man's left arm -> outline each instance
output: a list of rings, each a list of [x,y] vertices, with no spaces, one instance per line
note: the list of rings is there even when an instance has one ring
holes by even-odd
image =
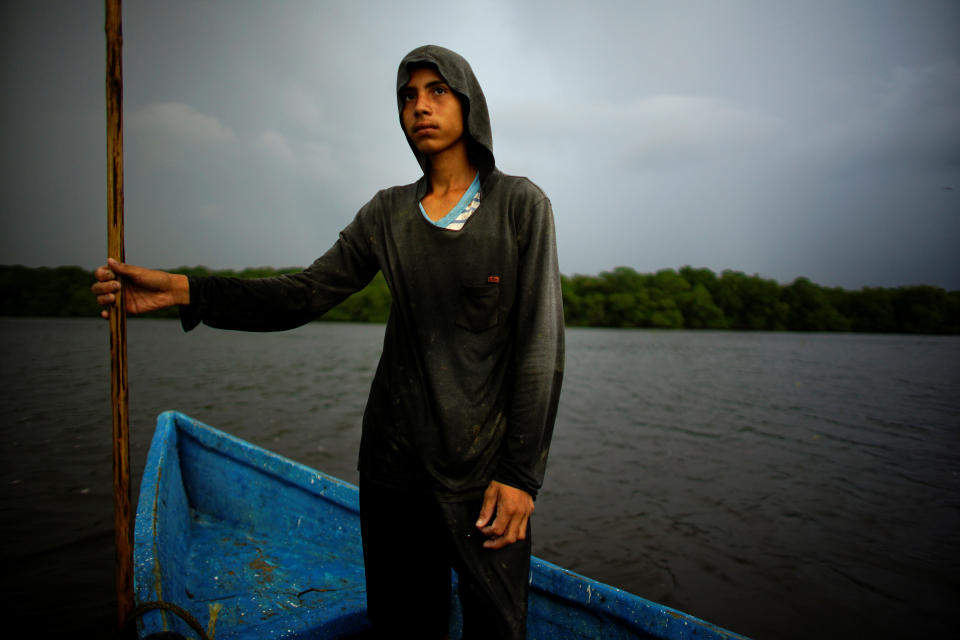
[[[527,523],[534,506],[533,501],[542,484],[557,410],[564,366],[564,326],[561,287],[552,210],[549,200],[543,194],[523,217],[518,227],[519,262],[516,299],[514,303],[515,326],[512,386],[507,418],[507,431],[499,464],[493,479],[486,492],[477,525],[490,539],[483,546],[496,549],[525,538]]]

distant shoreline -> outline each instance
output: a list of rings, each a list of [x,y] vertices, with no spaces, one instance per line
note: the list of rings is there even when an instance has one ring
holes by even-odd
[[[562,277],[566,326],[583,327],[842,332],[960,335],[960,292],[927,285],[880,288],[866,287],[857,291],[819,286],[803,276],[784,286],[773,280],[728,270],[719,275],[708,269],[685,266],[678,270],[665,269],[647,275],[625,266],[594,276],[576,274]],[[94,273],[78,266],[35,267],[0,265],[0,316],[69,317],[96,317],[100,309],[90,292]],[[371,283],[323,316],[320,320],[354,322],[387,322],[391,296],[381,273]],[[267,267],[213,271],[203,267],[181,267],[170,271],[197,276],[213,275],[246,278],[276,276],[301,270],[297,267],[278,269]],[[176,309],[146,315],[150,317],[177,317]]]

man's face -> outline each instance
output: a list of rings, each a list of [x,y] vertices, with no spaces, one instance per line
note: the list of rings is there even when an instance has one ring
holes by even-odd
[[[432,68],[419,68],[412,71],[408,83],[400,92],[401,104],[401,120],[405,131],[415,146],[421,153],[432,155],[446,150],[460,142],[463,136],[463,117],[460,101],[439,73]]]

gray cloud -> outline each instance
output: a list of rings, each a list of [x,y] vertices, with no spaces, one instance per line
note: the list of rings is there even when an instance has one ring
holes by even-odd
[[[593,273],[625,264],[643,270],[690,265],[736,269],[788,281],[801,274],[823,284],[853,287],[923,282],[960,289],[960,195],[960,5],[952,1],[770,2],[571,2],[359,3],[151,2],[124,2],[127,246],[129,260],[157,266],[204,263],[214,267],[306,264],[329,246],[357,209],[379,188],[412,181],[419,173],[398,126],[392,90],[397,60],[424,41],[450,46],[469,58],[488,94],[498,163],[507,172],[528,175],[551,195],[557,219],[562,272]],[[0,111],[3,140],[0,263],[96,265],[105,251],[105,171],[102,4],[91,1],[3,4],[1,79],[8,90]]]

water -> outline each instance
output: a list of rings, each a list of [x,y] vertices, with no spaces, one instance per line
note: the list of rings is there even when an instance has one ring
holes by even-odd
[[[534,552],[541,557],[756,638],[920,637],[947,632],[960,599],[960,339],[937,337],[569,329],[567,372],[545,487],[536,505]],[[36,637],[106,637],[114,622],[112,469],[107,324],[96,320],[0,319],[0,501],[0,532],[3,542],[2,600],[6,620],[30,625]],[[173,408],[319,469],[354,482],[360,416],[380,350],[382,325],[316,324],[281,334],[248,334],[200,329],[184,336],[176,322],[135,319],[129,327],[131,450],[134,480],[140,476],[157,413]]]

